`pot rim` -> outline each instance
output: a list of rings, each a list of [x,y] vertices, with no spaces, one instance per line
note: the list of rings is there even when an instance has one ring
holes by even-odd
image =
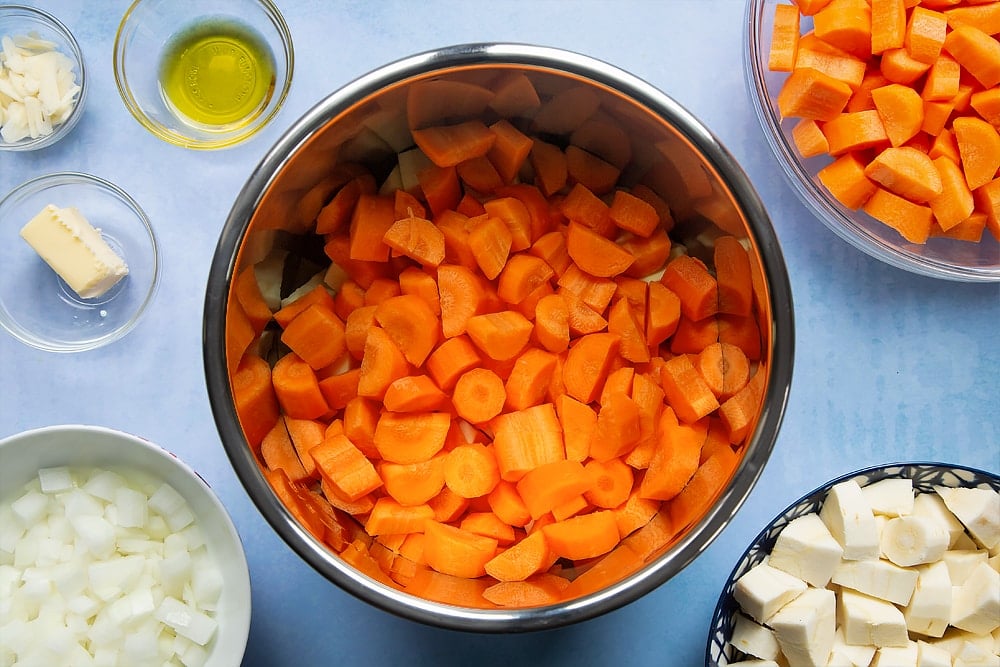
[[[558,48],[512,43],[468,43],[431,50],[397,60],[364,75],[325,97],[288,129],[262,159],[238,195],[223,228],[208,276],[203,321],[203,358],[211,407],[225,450],[242,484],[265,519],[302,559],[337,586],[387,612],[429,625],[457,630],[487,632],[520,632],[560,627],[601,615],[642,597],[682,570],[714,541],[745,501],[763,470],[776,439],[790,389],[794,351],[792,294],[780,247],[765,208],[747,176],[731,154],[703,124],[669,96],[639,78],[601,60]],[[710,511],[661,557],[605,589],[557,605],[513,610],[475,609],[436,603],[385,586],[360,573],[314,539],[293,518],[272,493],[246,443],[234,407],[226,364],[225,339],[225,311],[238,253],[255,210],[284,165],[324,124],[380,89],[421,75],[458,68],[495,65],[528,67],[571,75],[603,86],[649,110],[687,139],[713,168],[743,212],[758,250],[770,297],[770,379],[757,426],[731,482]]]

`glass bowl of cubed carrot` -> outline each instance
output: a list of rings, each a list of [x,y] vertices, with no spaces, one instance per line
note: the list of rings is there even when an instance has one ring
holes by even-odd
[[[1000,10],[995,3],[822,0],[748,0],[744,55],[748,89],[766,138],[795,193],[831,231],[859,249],[894,266],[923,275],[959,281],[1000,281],[1000,41]]]
[[[326,97],[293,126],[258,165],[234,204],[216,249],[205,304],[205,365],[211,403],[228,457],[258,508],[287,544],[330,581],[381,609],[436,626],[486,632],[513,632],[560,626],[616,609],[664,583],[694,559],[728,523],[754,485],[774,445],[790,385],[793,341],[792,302],[783,259],[766,212],[742,169],[704,126],[665,94],[613,66],[565,51],[527,45],[471,44],[415,55],[374,71]]]

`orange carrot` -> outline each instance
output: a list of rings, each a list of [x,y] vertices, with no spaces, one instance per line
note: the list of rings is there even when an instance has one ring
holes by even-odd
[[[620,241],[620,245],[633,256],[633,262],[624,273],[627,276],[640,279],[645,279],[661,270],[668,259],[672,246],[670,239],[662,227],[655,230],[646,238],[626,234]]]
[[[827,121],[822,128],[829,143],[831,155],[836,157],[845,153],[879,146],[888,143],[888,137],[884,126],[877,110],[870,110],[850,113],[843,113],[835,116]]]
[[[556,282],[562,292],[572,292],[597,313],[603,313],[617,291],[617,283],[609,278],[597,277],[582,270],[575,264],[571,264]]]
[[[395,221],[383,236],[383,241],[389,248],[402,254],[425,266],[437,266],[443,262],[445,257],[445,238],[443,233],[430,221],[420,217],[409,216]]]
[[[750,256],[739,240],[732,236],[726,235],[716,239],[713,258],[717,282],[719,303],[718,313],[746,316],[751,314],[753,303],[753,289]]]
[[[470,500],[462,497],[452,491],[445,485],[438,495],[431,499],[426,503],[433,509],[435,520],[444,523],[453,522],[466,512],[470,504]]]
[[[365,344],[368,333],[377,324],[375,318],[376,305],[358,307],[350,313],[345,321],[345,344],[347,349],[354,358],[359,360],[363,357]]]
[[[970,105],[981,117],[995,127],[1000,127],[1000,88],[993,88],[976,91],[970,95]],[[998,11],[998,16],[1000,16],[1000,11]]]
[[[361,360],[358,391],[360,396],[381,399],[392,382],[410,374],[410,368],[406,358],[387,331],[374,325],[368,332],[365,339],[363,356]]]
[[[666,361],[661,370],[661,383],[668,402],[674,409],[678,417],[686,423],[693,423],[705,417],[719,407],[719,402],[697,370],[688,355],[682,354]]]
[[[503,381],[494,371],[484,368],[472,368],[461,375],[456,381],[452,398],[452,402],[458,415],[473,424],[483,423],[498,415],[502,411],[506,398],[506,394]]]
[[[947,34],[944,43],[944,49],[985,88],[995,87],[1000,81],[1000,42],[985,33],[976,26],[962,23],[956,26]]]
[[[281,341],[315,370],[326,367],[342,356],[346,350],[344,323],[330,309],[318,304],[313,304],[296,316],[281,333]]]
[[[947,29],[947,17],[942,13],[920,6],[911,8],[904,37],[904,46],[911,57],[921,62],[933,64],[940,54],[945,41]]]
[[[484,288],[478,276],[465,266],[447,265],[438,266],[437,276],[441,310],[441,321],[442,333],[446,339],[465,333],[470,318],[480,313],[486,298]]]
[[[567,155],[556,145],[535,138],[533,143],[529,158],[535,174],[535,181],[545,196],[551,196],[565,187],[568,177]]]
[[[501,582],[492,585],[483,591],[483,597],[500,607],[535,607],[556,603],[562,599],[562,593],[569,584],[568,580],[558,575],[544,573],[523,581]]]
[[[395,412],[424,412],[440,409],[448,402],[448,397],[434,382],[428,375],[416,375],[400,378],[391,383],[385,393],[383,402],[387,410]],[[323,384],[321,380],[321,389]]]
[[[615,226],[610,216],[610,208],[594,193],[581,183],[576,183],[559,203],[559,208],[562,213],[569,221],[578,223],[604,236],[610,234]]]
[[[595,400],[610,369],[610,364],[616,356],[620,345],[620,337],[610,333],[594,333],[579,337],[569,350],[563,368],[563,380],[568,394],[583,403],[589,403]]]
[[[343,428],[342,433],[348,437],[365,455],[371,458],[378,458],[378,452],[374,445],[374,434],[379,415],[378,406],[375,401],[359,396],[355,396],[348,401],[343,413]]]
[[[484,565],[485,572],[498,581],[505,582],[523,581],[532,576],[547,569],[554,562],[555,558],[549,548],[544,534],[539,531],[528,535],[509,548],[497,554]]]
[[[401,294],[419,296],[431,309],[435,316],[440,316],[440,303],[437,284],[433,276],[419,268],[410,266],[400,272],[398,280]]]
[[[704,420],[688,424],[682,424],[673,410],[665,408],[661,414],[658,426],[658,441],[648,468],[640,484],[640,495],[645,498],[659,500],[669,500],[677,495],[688,483],[698,467],[701,449],[707,436],[708,422]]]
[[[924,118],[924,105],[920,95],[913,89],[908,86],[900,84],[890,84],[872,90],[871,94],[873,102],[885,129],[886,134],[893,147],[903,146],[919,132],[923,124]]]
[[[986,121],[974,116],[955,118],[952,125],[962,162],[962,167],[969,190],[974,190],[994,179],[1000,166],[1000,133]],[[998,57],[1000,57],[1000,44],[998,44]]]
[[[624,538],[649,522],[658,512],[661,505],[661,501],[643,498],[638,487],[634,486],[630,491],[628,497],[624,502],[612,509],[619,531],[620,537]]]
[[[589,456],[591,439],[597,424],[597,415],[591,407],[577,400],[566,394],[561,394],[556,400],[555,405],[563,435],[566,459],[582,462]]]
[[[720,317],[714,316],[695,321],[681,315],[677,323],[676,329],[669,342],[669,349],[674,355],[691,354],[696,354],[712,343],[720,340]]]
[[[234,406],[246,439],[251,448],[256,452],[265,435],[271,430],[279,418],[279,408],[271,377],[271,368],[267,361],[253,354],[248,354],[243,356],[231,379]]]
[[[521,410],[540,404],[544,400],[554,372],[556,368],[556,357],[553,353],[536,348],[530,348],[517,357],[512,370],[505,384],[505,393],[506,399],[504,406],[511,410]]]
[[[729,432],[730,441],[733,445],[741,443],[749,433],[759,411],[763,395],[766,373],[759,367],[757,371],[750,379],[746,385],[733,396],[723,402],[719,410],[719,415]]]
[[[626,249],[585,226],[575,222],[571,222],[567,230],[566,241],[567,252],[575,264],[585,272],[597,277],[610,277],[618,275],[626,271],[635,259]]]
[[[883,188],[878,188],[865,204],[863,208],[866,213],[895,229],[908,241],[919,244],[924,243],[928,238],[933,220],[933,213],[928,206],[914,203]]]
[[[397,189],[394,194],[394,216],[397,221],[410,217],[422,218],[426,218],[427,214],[426,208],[417,197],[403,189]]]
[[[593,512],[550,524],[541,529],[549,545],[558,556],[572,560],[592,558],[609,552],[618,544],[619,540],[617,525],[614,515],[610,510],[598,510]]]
[[[551,278],[554,274],[553,270],[541,259],[530,254],[518,253],[509,258],[499,275],[497,293],[501,300],[509,304],[517,304],[522,302],[529,294]]]
[[[667,287],[679,298],[681,312],[690,319],[698,321],[718,312],[718,287],[716,279],[710,274],[703,262],[689,255],[680,255],[668,264],[660,280]]]
[[[492,447],[472,443],[459,445],[444,455],[444,481],[448,488],[462,498],[478,498],[490,494],[500,481],[500,473],[496,458]]]
[[[904,47],[906,23],[906,6],[903,0],[871,0],[871,54],[878,55],[890,49]]]
[[[371,536],[401,534],[423,532],[428,522],[433,521],[433,510],[426,504],[407,506],[402,505],[389,496],[382,496],[376,501],[365,523],[365,531]]]
[[[309,476],[301,462],[286,428],[284,419],[279,419],[274,426],[263,438],[260,449],[261,457],[269,470],[281,469],[291,482],[300,482]]]
[[[568,173],[570,181],[583,184],[592,192],[598,195],[602,195],[612,192],[620,176],[620,170],[612,164],[574,144],[566,146],[565,153]]]
[[[438,572],[458,577],[473,578],[486,574],[485,566],[496,554],[497,540],[429,519],[424,524],[424,556],[429,566]]]
[[[580,462],[567,459],[562,459],[540,465],[527,472],[516,482],[516,489],[533,519],[537,519],[562,503],[566,502],[583,493],[591,487],[592,480]]]
[[[847,84],[856,91],[862,87],[867,72],[865,62],[861,57],[820,38],[813,31],[801,36],[799,41],[795,63],[795,69],[811,69],[829,76],[836,80]],[[855,92],[848,101],[848,105],[858,102]]]
[[[921,98],[932,101],[945,101],[953,99],[959,94],[960,84],[961,67],[954,59],[943,53],[936,58],[927,74],[921,94]]]
[[[585,499],[594,506],[606,509],[615,509],[627,501],[633,487],[634,477],[632,468],[618,458],[613,458],[603,462],[593,460],[586,462],[585,469],[592,478],[591,487],[584,492]]]
[[[606,329],[608,323],[602,316],[584,302],[582,298],[570,291],[561,289],[558,293],[563,299],[567,308],[567,322],[571,336],[580,336],[600,332]]]
[[[322,208],[316,218],[315,233],[320,234],[330,234],[340,231],[349,221],[353,210],[362,192],[369,194],[374,194],[374,179],[368,175],[350,180],[338,190],[331,200]]]
[[[504,311],[471,316],[467,322],[467,329],[469,337],[486,356],[498,361],[512,360],[526,347],[533,328],[533,324],[517,311]]]
[[[311,367],[293,352],[289,352],[280,358],[272,368],[271,377],[276,397],[283,413],[294,418],[313,419],[323,416],[329,409],[321,390],[315,373]]]
[[[535,241],[529,251],[533,255],[542,259],[551,267],[556,275],[561,275],[573,263],[566,250],[564,233],[558,231],[553,231],[542,235]]]
[[[489,126],[495,136],[495,140],[487,154],[493,164],[505,183],[513,182],[525,161],[528,159],[533,143],[532,139],[528,137],[507,120],[500,120]]]
[[[676,526],[666,510],[668,503],[663,503],[664,509],[655,514],[648,522],[622,541],[622,545],[626,550],[631,552],[643,562],[647,562],[661,553],[673,540],[684,526]]]
[[[890,82],[909,85],[917,81],[931,66],[927,63],[913,58],[905,48],[892,48],[884,51],[879,62],[880,71]]]
[[[377,306],[386,300],[401,294],[401,289],[398,280],[380,277],[372,280],[365,292],[364,301],[364,306]]]
[[[334,486],[349,500],[354,501],[381,487],[383,482],[372,464],[346,435],[333,435],[312,448],[310,452],[321,475],[328,483]]]
[[[777,98],[778,109],[783,118],[797,117],[818,120],[830,120],[842,112],[853,91],[848,84],[818,70],[810,68],[795,68],[784,82]]]
[[[469,512],[464,515],[460,522],[458,527],[472,533],[496,539],[499,545],[505,547],[513,542],[517,537],[514,527],[504,522],[490,510],[480,512]]]
[[[387,299],[376,308],[375,319],[410,364],[421,366],[437,344],[439,335],[439,321],[425,300],[415,295],[401,295]]]
[[[724,401],[744,387],[749,378],[750,370],[749,361],[745,353],[738,347],[729,343],[716,342],[706,347],[696,356],[696,368],[706,384],[719,401]]]
[[[491,511],[507,524],[517,527],[523,527],[531,521],[530,513],[517,492],[515,484],[506,480],[501,479],[487,495],[487,501]]]
[[[318,420],[306,420],[283,417],[285,428],[297,455],[301,465],[307,477],[314,478],[318,473],[314,460],[310,454],[311,449],[325,439],[326,425]]]
[[[527,208],[520,199],[510,196],[498,196],[484,202],[484,208],[489,215],[502,221],[507,227],[510,232],[511,240],[510,251],[517,252],[529,248],[532,242],[531,217]]]
[[[768,57],[768,66],[771,71],[791,71],[795,63],[800,31],[800,15],[798,10],[794,5],[776,4],[774,10],[771,40]]]
[[[964,221],[974,212],[975,204],[972,193],[958,164],[947,156],[941,156],[933,160],[933,164],[938,172],[942,187],[942,191],[937,195],[931,198],[928,203],[936,221],[942,231],[947,231]]]
[[[491,193],[503,185],[503,180],[492,163],[486,155],[483,155],[465,160],[456,166],[458,178],[475,191],[483,193]]]
[[[426,359],[426,367],[431,377],[440,388],[445,391],[450,391],[460,376],[467,371],[479,365],[480,359],[475,347],[466,335],[461,335],[446,340]]]
[[[908,146],[887,148],[878,154],[865,168],[865,175],[891,192],[916,203],[923,203],[941,193],[942,186],[939,174],[927,154]]]
[[[863,57],[871,54],[871,10],[866,0],[832,0],[813,16],[814,30],[816,37],[850,53]]]
[[[551,352],[560,353],[567,349],[569,341],[569,312],[564,298],[558,294],[550,294],[541,298],[535,306],[534,337],[544,348]]]
[[[411,506],[424,505],[440,493],[445,483],[445,455],[439,454],[424,461],[406,464],[382,462],[378,465],[377,471],[383,482],[386,493],[402,506]]]
[[[672,527],[679,530],[700,519],[729,481],[740,459],[731,448],[720,448],[700,466],[682,491],[670,501],[666,505]]]
[[[451,421],[449,414],[436,412],[420,413],[396,413],[386,412],[379,417],[374,431],[373,442],[381,458],[387,461],[404,464],[425,461],[440,451],[444,445]]]
[[[671,290],[660,282],[650,282],[648,288],[648,293],[646,327],[646,340],[650,347],[654,348],[672,336],[676,330],[680,318],[681,306],[679,297]]]
[[[440,167],[452,167],[464,161],[487,155],[497,138],[496,134],[481,121],[471,120],[456,124],[428,127],[411,131],[416,144],[433,163]]]
[[[792,139],[800,155],[805,158],[818,156],[829,152],[829,144],[818,122],[812,119],[800,119],[792,129]]]
[[[395,221],[394,199],[386,196],[362,193],[359,197],[353,211],[350,223],[350,244],[349,257],[353,260],[384,262],[388,260],[389,248],[382,240]]]
[[[341,286],[334,298],[334,312],[342,321],[346,321],[351,313],[364,305],[365,290],[357,283],[353,280],[348,279]]]
[[[523,410],[503,413],[493,420],[494,430],[494,451],[503,480],[517,482],[524,474],[540,465],[565,458],[565,450],[562,438],[562,429],[553,405],[549,402]]]
[[[853,210],[861,207],[874,193],[878,186],[865,176],[865,164],[856,153],[847,152],[818,171],[817,177],[836,199],[846,207]]]
[[[334,299],[327,288],[323,285],[317,285],[303,295],[281,307],[274,315],[275,321],[284,329],[292,320],[305,309],[312,305],[321,305],[332,311],[335,307]]]
[[[251,265],[239,272],[233,282],[233,291],[239,304],[251,325],[255,334],[258,336],[272,318],[272,311],[263,297],[258,283],[253,265]]]
[[[440,167],[433,164],[419,171],[418,176],[419,187],[425,201],[433,216],[437,216],[445,211],[454,209],[458,204],[462,196],[461,184],[458,177],[456,168],[452,166],[446,167]]]

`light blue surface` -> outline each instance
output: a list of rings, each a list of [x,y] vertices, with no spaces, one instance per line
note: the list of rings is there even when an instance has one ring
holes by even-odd
[[[100,350],[73,355],[43,353],[0,335],[0,436],[55,423],[95,423],[142,435],[177,453],[204,476],[226,504],[245,542],[253,586],[253,622],[245,666],[340,664],[367,665],[702,665],[710,617],[723,582],[747,543],[780,509],[825,480],[863,466],[897,460],[935,460],[1000,471],[1000,286],[945,282],[913,275],[877,262],[835,237],[798,203],[767,148],[745,92],[741,63],[743,4],[740,0],[662,0],[658,2],[369,2],[281,1],[295,41],[296,71],[287,104],[272,125],[250,143],[222,152],[200,153],[173,147],[154,139],[128,115],[115,89],[111,61],[115,29],[127,2],[52,1],[35,3],[53,12],[76,33],[88,62],[91,88],[85,118],[62,144],[33,154],[0,153],[0,193],[35,175],[62,170],[88,171],[123,186],[145,208],[160,238],[163,268],[159,293],[137,328],[121,341]],[[380,65],[415,52],[470,41],[515,41],[567,48],[607,61],[659,87],[700,118],[744,166],[770,213],[784,251],[793,291],[797,333],[794,380],[783,428],[760,482],[730,525],[700,558],[662,587],[621,610],[569,628],[521,636],[478,636],[429,628],[385,614],[345,594],[311,570],[269,529],[239,484],[222,449],[209,408],[201,357],[201,318],[205,281],[219,232],[237,193],[257,162],[285,128],[326,94]]]

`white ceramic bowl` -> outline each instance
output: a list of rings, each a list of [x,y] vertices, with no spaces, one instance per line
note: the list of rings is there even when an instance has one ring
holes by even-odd
[[[222,503],[198,474],[173,454],[142,438],[105,427],[81,425],[59,425],[30,430],[0,439],[0,492],[5,501],[16,498],[20,489],[35,477],[39,469],[63,466],[87,468],[92,467],[135,471],[170,484],[187,502],[205,538],[208,552],[218,566],[224,580],[216,614],[218,629],[210,643],[207,666],[212,667],[234,667],[240,664],[248,637],[251,612],[251,592],[247,563],[238,533]]]
[[[72,60],[74,64],[74,71],[80,90],[76,96],[74,108],[66,120],[52,129],[52,133],[34,138],[27,137],[18,141],[8,143],[0,140],[0,151],[29,151],[43,148],[54,144],[70,133],[83,115],[88,88],[87,74],[84,57],[81,48],[70,31],[59,19],[43,10],[25,6],[0,4],[0,36],[13,36],[33,35],[54,43],[59,51]]]
[[[935,486],[988,488],[1000,492],[1000,476],[994,473],[958,465],[934,462],[900,462],[865,468],[842,475],[809,492],[783,510],[757,535],[739,559],[725,583],[711,622],[705,661],[706,667],[721,667],[749,657],[741,655],[729,644],[739,607],[733,595],[736,581],[745,573],[763,561],[772,549],[781,530],[793,520],[801,516],[819,511],[830,489],[841,482],[854,480],[863,487],[886,478],[910,478],[916,493],[932,493]]]
[[[133,329],[155,294],[159,278],[159,257],[157,241],[148,217],[136,201],[117,185],[95,176],[72,172],[60,172],[34,178],[17,187],[0,200],[0,326],[26,345],[53,352],[79,352],[103,346],[119,339]],[[100,230],[105,240],[126,262],[130,272],[102,296],[88,299],[81,298],[57,275],[19,235],[20,229],[48,204],[64,207],[76,207],[92,225]]]
[[[923,245],[908,242],[893,229],[863,212],[850,210],[831,196],[817,177],[817,171],[833,160],[825,155],[802,160],[797,151],[791,133],[797,119],[779,117],[776,99],[787,73],[769,71],[768,64],[774,9],[777,4],[788,4],[789,0],[748,0],[746,14],[746,32],[744,36],[744,67],[748,93],[766,139],[793,191],[827,228],[856,248],[890,265],[922,275],[964,282],[1000,282],[1000,244],[986,229],[979,243],[932,237]],[[803,17],[802,32],[811,30],[811,17]]]

